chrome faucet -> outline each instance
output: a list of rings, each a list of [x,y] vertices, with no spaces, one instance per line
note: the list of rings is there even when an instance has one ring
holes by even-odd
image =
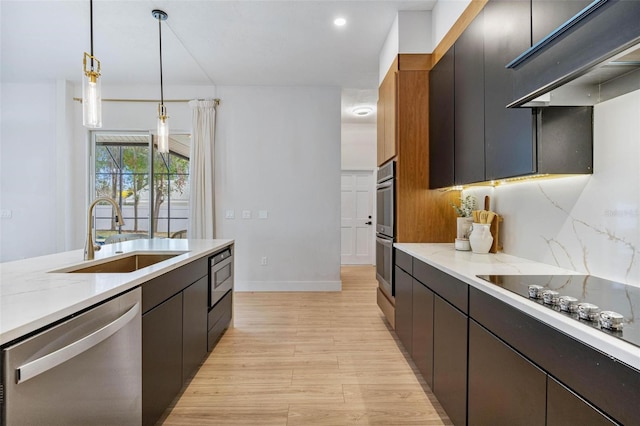
[[[100,245],[94,244],[92,232],[92,222],[93,210],[96,204],[100,202],[109,202],[116,209],[115,224],[119,226],[124,226],[124,222],[120,208],[113,199],[106,197],[98,197],[90,205],[88,209],[88,217],[87,224],[88,222],[87,237],[84,253],[84,260],[94,260],[95,251],[100,251]]]

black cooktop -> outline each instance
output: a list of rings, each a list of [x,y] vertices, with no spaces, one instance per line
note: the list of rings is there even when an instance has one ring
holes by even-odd
[[[610,335],[640,347],[640,318],[636,319],[635,314],[640,315],[640,288],[588,275],[477,275],[482,279],[526,298],[556,312],[560,315],[565,315]],[[614,311],[624,316],[622,330],[612,330],[602,327],[599,322],[580,319],[577,312],[565,312],[557,305],[545,304],[542,298],[536,298],[530,297],[529,290],[530,285],[542,286],[541,291],[550,290],[558,292],[559,296],[570,296],[576,298],[578,303],[590,303],[598,306],[601,311]]]

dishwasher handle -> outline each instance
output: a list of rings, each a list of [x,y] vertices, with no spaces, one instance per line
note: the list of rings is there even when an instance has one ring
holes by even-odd
[[[77,341],[35,360],[16,368],[16,383],[19,384],[35,377],[77,356],[102,342],[120,330],[136,317],[140,311],[140,304],[138,301],[133,307],[117,319]]]

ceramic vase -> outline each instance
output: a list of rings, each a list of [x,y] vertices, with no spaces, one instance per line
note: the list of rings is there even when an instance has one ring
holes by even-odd
[[[472,231],[469,237],[470,246],[473,253],[485,254],[489,252],[493,242],[493,237],[490,230],[490,224],[472,223]]]

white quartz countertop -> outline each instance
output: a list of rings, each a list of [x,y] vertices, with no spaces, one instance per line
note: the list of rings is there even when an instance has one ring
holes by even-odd
[[[480,275],[583,275],[577,272],[500,253],[494,254],[477,254],[470,252],[455,250],[453,244],[403,243],[395,243],[394,247],[466,283],[491,295],[565,333],[635,368],[640,370],[640,348],[546,308],[530,300],[476,277]]]
[[[16,339],[100,302],[138,286],[151,279],[233,244],[233,240],[155,239],[140,239],[105,245],[95,255],[95,261],[83,261],[83,250],[77,250],[0,264],[0,345]],[[185,252],[167,260],[129,273],[63,273],[51,271],[79,266],[88,266],[106,259],[120,257],[139,252],[149,252],[160,253]]]

